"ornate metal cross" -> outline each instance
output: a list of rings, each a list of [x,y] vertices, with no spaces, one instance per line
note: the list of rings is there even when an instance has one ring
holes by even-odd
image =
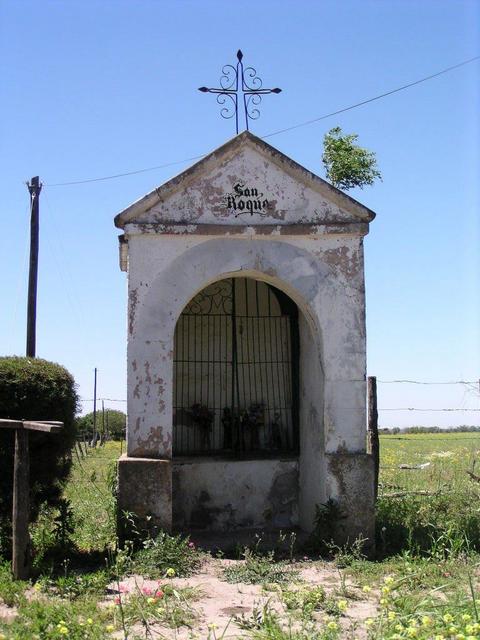
[[[249,120],[258,119],[260,115],[259,106],[262,99],[262,95],[281,92],[281,88],[266,89],[262,87],[262,81],[253,67],[244,68],[242,60],[243,56],[242,50],[238,50],[237,55],[238,62],[235,67],[231,65],[225,65],[222,69],[222,75],[220,79],[220,88],[199,87],[199,91],[217,94],[217,103],[222,105],[221,116],[226,119],[235,118],[237,135],[239,131],[239,99],[243,99],[246,130],[249,130]]]

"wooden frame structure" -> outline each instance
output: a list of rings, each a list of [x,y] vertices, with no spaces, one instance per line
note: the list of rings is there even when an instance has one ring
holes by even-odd
[[[29,458],[29,431],[52,433],[59,433],[64,426],[62,422],[54,421],[36,421],[0,419],[0,429],[15,429],[15,445],[13,483],[12,532],[12,571],[15,579],[25,579],[29,578],[30,564],[29,548],[30,546],[29,533],[28,529],[29,525],[30,505],[29,496],[30,487],[29,472],[30,463]]]

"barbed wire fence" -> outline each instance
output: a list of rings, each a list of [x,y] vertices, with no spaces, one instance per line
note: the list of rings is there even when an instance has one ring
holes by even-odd
[[[75,482],[70,484],[70,492],[86,509],[92,499],[107,505],[114,505],[114,477],[117,458],[124,452],[126,429],[121,436],[99,438],[97,446],[92,446],[92,441],[85,432],[77,438],[72,454],[75,464]],[[467,415],[477,415],[480,411],[480,380],[429,381],[409,379],[388,380],[384,379],[377,379],[378,385],[411,385],[424,386],[445,385],[462,387],[468,396],[468,406],[428,407],[419,406],[379,407],[378,412],[400,411],[426,413],[424,412],[445,413],[461,412]],[[438,427],[438,432],[429,434],[429,427],[423,427],[422,441],[451,442],[448,437],[442,437],[442,429]],[[479,430],[476,433],[455,438],[466,442],[480,439],[477,434],[480,430],[480,426],[465,425],[465,429]],[[96,400],[126,406],[126,399],[120,398],[101,397]],[[408,437],[402,428],[393,437],[400,439]],[[380,483],[380,490],[382,494],[391,489],[389,485]],[[382,472],[398,468],[380,464],[379,468]],[[113,452],[111,446],[105,447],[105,443],[114,441],[119,444]],[[93,398],[82,398],[83,403],[93,402]],[[379,428],[380,436],[388,430]],[[457,432],[462,431],[462,427],[453,427]],[[405,493],[405,487],[400,488]],[[380,399],[382,394],[380,389]]]
[[[429,386],[460,386],[476,402],[477,406],[430,407],[414,406],[386,407],[378,406],[378,412],[402,411],[407,412],[430,413],[453,413],[476,414],[480,413],[480,380],[457,380],[435,381],[408,379],[377,379],[378,385],[406,385]],[[74,455],[80,463],[96,445],[88,437],[86,433],[79,435],[75,444]],[[124,398],[98,397],[97,402],[104,402],[126,405],[128,401]],[[126,427],[122,438],[114,438],[120,441],[120,456],[123,452],[126,433]],[[107,433],[100,439],[98,444],[100,448],[107,441],[111,439]],[[81,398],[82,403],[94,403],[94,398]],[[439,427],[422,427],[417,427],[426,431],[430,429],[446,430]],[[476,425],[463,425],[467,428],[471,427],[475,428]],[[460,431],[462,426],[453,428]],[[435,440],[440,441],[437,434]],[[97,453],[97,457],[101,457],[101,453]],[[105,456],[110,458],[110,453]],[[108,407],[106,412],[112,409]]]

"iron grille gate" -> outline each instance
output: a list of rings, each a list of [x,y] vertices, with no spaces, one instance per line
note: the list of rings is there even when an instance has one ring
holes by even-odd
[[[206,455],[218,453],[236,455],[276,456],[279,452],[298,452],[298,311],[294,302],[279,290],[265,283],[247,278],[234,278],[217,282],[200,292],[186,307],[178,320],[175,335],[174,360],[174,434],[173,447],[174,455]]]

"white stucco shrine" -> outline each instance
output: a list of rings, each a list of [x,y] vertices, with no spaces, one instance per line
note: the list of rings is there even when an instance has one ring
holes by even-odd
[[[243,132],[173,179],[152,191],[116,216],[115,225],[124,231],[120,238],[120,265],[128,273],[127,452],[119,461],[119,509],[135,513],[142,522],[170,531],[229,532],[244,529],[274,529],[297,527],[308,533],[313,529],[316,506],[335,500],[344,516],[337,522],[337,541],[354,540],[360,533],[374,543],[373,459],[366,451],[366,354],[363,240],[376,214],[250,133]]]

